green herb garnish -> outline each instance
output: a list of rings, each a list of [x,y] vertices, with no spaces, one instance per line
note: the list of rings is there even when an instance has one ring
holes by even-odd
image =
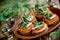
[[[25,22],[27,17],[28,19],[28,16],[23,16],[23,19]]]
[[[47,8],[43,8],[43,13],[47,12]]]
[[[43,24],[41,23],[43,22],[38,22],[39,25]]]
[[[44,16],[49,19],[49,18],[53,16],[53,14],[49,13],[48,13]]]
[[[42,14],[43,12],[42,8],[41,10],[40,8],[38,11],[38,14]]]
[[[37,8],[38,10],[39,7],[38,3],[37,5],[36,3],[35,8]]]
[[[26,27],[28,23],[29,22],[23,22],[21,25],[21,27]]]
[[[28,20],[33,17],[31,16],[29,16],[26,18]]]
[[[35,22],[34,25],[35,28],[36,26],[37,25],[41,25],[43,23],[41,22]]]
[[[38,11],[39,15],[40,14],[47,12],[47,9],[45,8],[40,8]]]
[[[25,21],[30,19],[31,18],[33,17],[31,16],[23,16],[23,20]]]

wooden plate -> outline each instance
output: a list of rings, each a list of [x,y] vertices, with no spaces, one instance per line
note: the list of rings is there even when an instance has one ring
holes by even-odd
[[[17,38],[26,39],[31,39],[43,36],[49,33],[55,29],[60,25],[60,20],[59,21],[58,23],[50,27],[49,28],[47,32],[40,34],[33,36],[23,36],[19,34],[18,34],[17,30],[18,32],[18,27],[19,25],[22,21],[20,18],[14,26],[14,33]],[[59,16],[59,19],[60,17],[60,9],[55,8],[51,7],[48,7],[51,11]]]

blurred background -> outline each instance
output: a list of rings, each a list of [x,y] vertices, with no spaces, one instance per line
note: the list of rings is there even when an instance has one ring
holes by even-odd
[[[13,28],[15,28],[13,26],[16,21],[21,17],[21,10],[22,12],[21,7],[22,9],[21,5],[22,7],[21,3],[22,3],[27,0],[0,0],[0,40],[23,40],[21,39],[16,38],[13,32]],[[45,36],[39,37],[40,38],[31,39],[34,40],[60,40],[60,26],[53,31]],[[40,3],[38,4],[43,3],[47,4],[44,6],[49,7],[55,7],[59,9],[60,9],[60,0],[38,0],[40,1],[36,3]],[[31,3],[29,4],[33,7],[35,5],[37,0],[28,0],[26,1]],[[29,12],[29,10],[27,8],[28,11],[26,12]]]

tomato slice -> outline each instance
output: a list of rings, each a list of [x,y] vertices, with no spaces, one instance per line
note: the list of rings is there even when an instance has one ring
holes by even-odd
[[[56,21],[58,17],[55,13],[54,15],[56,15],[54,18],[50,19],[47,21],[44,22],[49,25],[51,23]]]
[[[24,28],[19,31],[22,33],[27,33],[31,31],[33,26],[33,24],[30,25],[30,26],[25,29]]]

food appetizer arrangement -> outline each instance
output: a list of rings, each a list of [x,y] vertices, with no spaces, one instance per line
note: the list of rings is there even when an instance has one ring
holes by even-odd
[[[29,7],[29,5],[28,2],[23,2],[23,8],[22,8],[23,10],[22,10],[22,14],[24,12],[25,14],[23,16],[20,17],[22,18],[22,23],[21,24],[19,24],[19,26],[18,26],[18,32],[19,32],[19,34],[21,34],[21,35],[36,35],[36,34],[40,34],[45,32],[47,32],[50,25],[53,25],[56,24],[59,21],[59,17],[56,14],[54,14],[49,10],[49,8],[46,7],[44,7],[45,4],[43,3],[42,4],[38,4],[39,3],[35,4],[35,6],[34,7],[31,7],[31,6]],[[29,11],[28,10],[29,10]],[[27,11],[28,11],[28,12]],[[38,21],[39,20],[39,21]]]
[[[35,11],[33,14],[27,15],[22,16],[22,22],[19,26],[18,28],[19,28],[18,32],[23,35],[31,35],[29,34],[34,35],[41,33],[47,32],[49,27],[49,25],[53,25],[57,23],[59,21],[59,17],[55,14],[54,14],[47,8],[40,8],[42,9],[38,9],[38,10],[35,14]],[[39,22],[37,18],[41,19]]]
[[[59,17],[55,14],[49,13],[50,14],[46,14],[44,20],[46,24],[51,25],[52,25],[58,22],[59,21]]]
[[[34,12],[35,16],[39,19],[42,19],[47,25],[51,25],[57,23],[59,21],[59,17],[57,15],[52,13],[48,8],[41,8],[43,9],[38,9],[38,10],[35,14]]]
[[[38,22],[34,23],[34,27],[32,29],[32,33],[35,34],[46,32],[48,29],[48,28],[47,24],[41,21],[42,22]]]
[[[14,0],[14,3],[11,3],[11,2],[13,2],[12,0],[11,1],[8,1],[6,0],[6,2],[0,2],[0,5],[2,5],[2,4],[7,4],[8,5],[6,8],[5,7],[2,9],[0,8],[0,24],[2,26],[6,22],[8,26],[13,27],[13,24],[16,23],[14,26],[14,29],[12,30],[14,32],[14,34],[17,38],[22,38],[22,39],[32,39],[32,38],[35,38],[39,36],[39,37],[47,34],[56,28],[56,27],[59,27],[57,25],[59,25],[59,17],[58,16],[57,13],[55,14],[51,12],[52,10],[50,11],[48,7],[45,6],[45,3],[43,2],[43,3],[39,2],[39,0],[35,0],[32,2],[32,0]],[[17,21],[19,18],[21,18],[17,23],[15,21]],[[33,3],[33,2],[36,1],[36,3]],[[9,5],[11,3],[11,5]],[[17,18],[16,16],[18,16]],[[17,2],[15,3],[15,2]],[[31,1],[31,2],[30,2]],[[16,18],[15,17],[16,17]],[[56,25],[55,25],[56,24]]]

